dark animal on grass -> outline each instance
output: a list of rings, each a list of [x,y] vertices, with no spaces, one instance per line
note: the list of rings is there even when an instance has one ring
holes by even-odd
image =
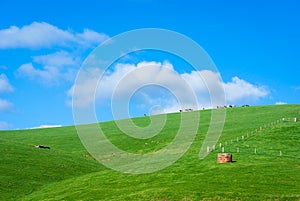
[[[50,149],[50,147],[48,146],[38,145],[34,146],[37,148],[46,149]]]

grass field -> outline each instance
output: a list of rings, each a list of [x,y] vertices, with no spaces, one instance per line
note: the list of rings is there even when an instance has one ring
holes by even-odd
[[[300,118],[300,105],[279,105],[275,106],[240,107],[227,109],[225,126],[215,150],[211,152],[205,159],[199,160],[199,151],[208,128],[211,110],[195,111],[200,113],[201,118],[198,132],[193,143],[187,152],[174,164],[160,171],[148,174],[135,175],[118,172],[107,168],[92,158],[85,149],[78,138],[75,127],[68,127],[28,130],[0,131],[0,200],[7,200],[300,200],[300,122],[293,122],[295,117]],[[167,114],[167,124],[160,134],[150,139],[139,140],[123,135],[114,122],[105,122],[100,124],[112,143],[124,150],[135,153],[141,153],[152,152],[162,148],[172,141],[179,126],[180,113]],[[233,153],[233,163],[217,164],[217,154],[221,152],[220,142],[226,153]],[[141,117],[133,120],[137,125],[144,126],[150,123],[149,117]],[[39,144],[50,146],[50,150],[34,148]]]

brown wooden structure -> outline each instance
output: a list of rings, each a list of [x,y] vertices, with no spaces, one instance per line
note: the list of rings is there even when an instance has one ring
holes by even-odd
[[[225,153],[221,153],[221,155],[219,152],[218,157],[218,163],[221,163],[232,162],[232,154]]]

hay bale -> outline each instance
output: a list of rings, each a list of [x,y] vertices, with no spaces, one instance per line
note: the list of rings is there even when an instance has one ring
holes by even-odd
[[[219,153],[218,156],[218,163],[223,163],[232,162],[232,154],[226,153]]]

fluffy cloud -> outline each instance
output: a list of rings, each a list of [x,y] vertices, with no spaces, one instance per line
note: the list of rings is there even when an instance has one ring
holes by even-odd
[[[243,104],[243,102],[254,102],[261,98],[266,97],[269,93],[265,86],[257,86],[237,77],[233,77],[230,82],[223,82],[220,78],[220,73],[214,72],[207,70],[203,70],[201,71],[193,71],[189,73],[182,74],[183,78],[188,82],[197,94],[200,101],[202,100],[204,107],[210,107],[210,97],[214,97],[218,100],[223,98],[218,95],[223,93],[220,90],[224,89],[227,104]]]
[[[64,30],[52,25],[45,22],[33,22],[32,24],[23,26],[23,27],[12,26],[6,29],[0,30],[0,49],[19,48],[49,48],[54,46],[67,47],[76,45],[80,45],[84,47],[88,47],[99,44],[105,40],[109,37],[107,35],[90,30],[86,29],[81,33],[75,33],[70,30]]]
[[[22,64],[18,69],[16,73],[19,77],[29,78],[49,86],[57,85],[65,81],[73,81],[75,77],[86,51],[97,46],[110,37],[102,33],[99,33],[89,29],[84,29],[82,33],[77,33],[70,30],[64,30],[50,24],[43,22],[33,22],[32,24],[21,27],[12,26],[7,29],[0,30],[0,49],[18,48],[41,49],[59,47],[60,51],[53,53],[37,56],[33,56],[31,62]]]
[[[142,105],[147,105],[148,108],[160,105],[161,109],[156,108],[155,113],[161,113],[162,109],[166,112],[173,112],[179,109],[188,108],[198,109],[204,107],[215,107],[225,103],[224,95],[227,99],[228,103],[233,104],[237,104],[242,101],[251,102],[255,101],[268,95],[268,92],[265,87],[255,85],[248,82],[237,77],[233,77],[230,82],[224,83],[220,78],[220,74],[209,70],[195,71],[188,73],[179,74],[173,70],[173,65],[167,62],[162,63],[158,62],[141,62],[136,65],[132,64],[124,64],[120,63],[116,64],[114,68],[104,73],[98,83],[99,76],[103,73],[95,68],[84,72],[81,76],[82,80],[72,87],[68,94],[71,96],[75,88],[77,94],[73,98],[74,106],[85,106],[93,103],[94,99],[98,102],[105,100],[110,100],[112,96],[121,99],[129,96],[138,98],[130,100]],[[198,101],[196,105],[191,99],[191,93],[195,93]],[[161,86],[161,89],[158,89],[157,85]],[[181,105],[177,102],[181,99]],[[143,100],[138,103],[137,99]],[[148,85],[151,87],[144,88]]]
[[[20,77],[27,77],[33,80],[37,80],[44,84],[49,85],[47,86],[59,84],[61,80],[68,81],[73,81],[76,74],[76,72],[79,67],[81,61],[80,58],[73,55],[65,51],[60,51],[53,54],[38,56],[33,57],[33,63],[27,63],[20,66],[16,73]],[[35,66],[42,66],[39,68]]]
[[[225,98],[223,85],[220,74],[218,72],[214,72],[210,70],[202,70],[200,71],[193,71],[190,73],[185,73],[181,75],[186,81],[194,91],[197,95],[199,103],[201,107],[208,108],[220,106],[225,104]]]
[[[12,92],[14,90],[11,84],[10,84],[8,79],[6,75],[4,74],[0,74],[0,93],[7,92]]]
[[[28,77],[32,79],[38,78],[41,82],[48,83],[50,84],[51,82],[53,85],[53,81],[55,81],[58,79],[59,75],[58,71],[55,67],[47,66],[43,67],[43,69],[42,70],[34,68],[33,64],[31,63],[28,63],[21,65],[17,72],[17,73],[19,76]]]
[[[73,98],[73,105],[79,107],[84,107],[93,103],[95,96],[95,86],[97,86],[97,84],[99,77],[102,73],[101,69],[95,68],[91,68],[84,71],[80,71],[80,76],[77,80],[77,84],[72,86],[71,89],[68,90],[67,94],[68,96]],[[72,101],[68,100],[67,103],[68,105],[72,105]],[[75,94],[74,90],[75,91],[77,92]]]
[[[80,59],[77,57],[75,57],[69,53],[65,51],[58,51],[60,52],[56,52],[56,53],[39,56],[34,56],[32,61],[46,66],[55,66],[60,67],[67,66],[78,65],[78,62],[80,62]]]
[[[13,92],[14,90],[13,86],[10,83],[6,75],[4,74],[0,74],[0,93],[4,93]],[[13,108],[13,104],[7,100],[0,98],[0,112],[8,112],[12,110]]]
[[[113,70],[105,73],[99,83],[98,82],[99,76],[101,75],[102,71],[96,68],[91,68],[90,70],[81,72],[80,81],[69,91],[69,95],[73,94],[75,88],[77,96],[75,96],[74,104],[79,106],[90,105],[94,100],[94,96],[99,101],[112,98],[111,97],[117,94],[118,98],[125,98],[125,96],[131,95],[143,86],[151,85],[155,86],[159,86],[173,93],[179,100],[183,100],[184,104],[188,104],[192,101],[184,94],[192,91],[191,90],[185,80],[180,77],[180,75],[173,70],[173,66],[167,62],[163,63],[155,62],[142,62],[136,65],[130,64],[117,64]],[[161,96],[161,90],[153,90],[151,87],[146,90],[156,97]],[[148,103],[153,102],[150,97],[147,100]],[[99,84],[96,91],[94,90],[98,83]],[[143,93],[139,94],[143,96]]]
[[[82,45],[87,48],[90,47],[94,47],[92,46],[98,45],[109,38],[106,34],[96,32],[92,30],[88,29],[84,29],[83,33],[79,33],[75,35],[77,43]]]
[[[260,98],[267,96],[269,93],[266,87],[262,86],[256,86],[248,82],[237,77],[233,77],[231,81],[232,82],[224,83],[224,86],[226,94],[227,101],[232,104],[238,103],[243,101],[254,102],[258,100]]]

